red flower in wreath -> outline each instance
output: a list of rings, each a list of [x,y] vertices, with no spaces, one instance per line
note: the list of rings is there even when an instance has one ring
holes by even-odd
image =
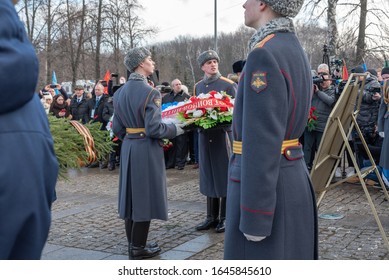
[[[317,117],[316,108],[312,106],[310,109],[307,125],[308,131],[310,132],[314,130],[316,128],[317,124]]]

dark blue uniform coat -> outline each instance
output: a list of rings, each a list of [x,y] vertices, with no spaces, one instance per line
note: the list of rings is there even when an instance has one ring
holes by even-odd
[[[23,25],[20,21],[11,2],[12,1],[0,1],[0,143],[1,149],[0,158],[0,259],[39,259],[48,235],[51,219],[51,207],[58,171],[58,165],[53,148],[53,143],[49,128],[47,117],[37,94],[34,93],[38,76],[38,61],[33,48],[26,35]]]
[[[384,93],[389,91],[389,82],[385,82],[384,87],[382,89],[382,94],[381,101],[379,109],[378,118],[377,125],[378,123],[378,131],[380,132],[384,132],[385,136],[383,140],[383,142],[380,157],[380,161],[379,165],[383,168],[387,170],[389,170],[389,118],[388,120],[389,116],[388,104],[385,103],[384,98]]]
[[[281,155],[282,141],[299,138],[303,134],[306,124],[311,101],[312,83],[310,67],[295,33],[276,33],[263,47],[254,48],[249,54],[239,82],[237,95],[235,101],[232,127],[234,140],[242,141],[242,154],[233,154],[230,160],[225,241],[225,259],[317,259],[317,224],[315,200],[307,169],[302,156],[301,146],[289,149],[290,156]],[[256,236],[268,236],[262,241],[258,242],[248,241],[243,233]]]
[[[199,158],[200,180],[200,192],[207,197],[226,197],[227,191],[227,178],[229,154],[228,148],[230,149],[228,134],[227,135],[229,129],[217,129],[213,128],[213,129],[199,131]],[[237,86],[234,82],[224,77],[221,77],[213,82],[206,84],[202,80],[195,85],[195,94],[196,96],[202,93],[206,94],[211,91],[225,92],[232,97],[235,97]]]
[[[114,94],[114,107],[113,130],[115,134],[123,141],[121,150],[120,165],[119,196],[119,215],[122,219],[129,218],[136,222],[147,221],[154,219],[167,220],[167,203],[166,176],[163,149],[160,143],[160,138],[173,138],[176,134],[176,129],[174,124],[165,124],[161,122],[161,96],[159,91],[150,87],[144,80],[131,80],[131,79]],[[126,134],[125,128],[145,128],[145,133],[130,134]]]

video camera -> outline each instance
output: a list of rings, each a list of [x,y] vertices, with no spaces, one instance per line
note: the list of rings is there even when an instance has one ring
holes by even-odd
[[[320,74],[320,73],[317,75],[313,76],[313,83],[319,87],[320,89],[321,83],[323,83],[325,81],[333,81],[336,79],[328,78],[329,79],[324,78],[324,74]]]
[[[323,75],[315,75],[317,76],[313,76],[313,83],[317,85],[317,86],[321,86],[319,85],[327,79],[324,79]]]

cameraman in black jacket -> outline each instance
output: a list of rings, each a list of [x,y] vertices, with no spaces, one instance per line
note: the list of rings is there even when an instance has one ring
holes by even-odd
[[[381,100],[381,96],[380,92],[381,88],[380,84],[375,76],[370,73],[367,73],[360,109],[359,113],[357,117],[357,121],[358,125],[364,136],[365,140],[373,138],[376,133],[377,127],[378,113]],[[362,153],[359,152],[359,149],[361,141],[356,132],[354,132],[354,145],[358,161],[359,166],[362,167],[364,158]],[[358,66],[353,69],[353,73],[366,73],[361,66]]]

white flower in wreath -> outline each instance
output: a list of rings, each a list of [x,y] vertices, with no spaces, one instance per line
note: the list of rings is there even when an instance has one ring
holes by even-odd
[[[216,110],[212,110],[212,111],[209,115],[209,117],[215,120],[219,119],[218,118],[218,114]]]
[[[203,111],[201,110],[195,110],[193,113],[193,117],[197,118],[202,116],[203,115]]]
[[[214,95],[214,98],[218,99],[222,99],[223,97],[223,95],[219,93],[218,93]]]
[[[211,95],[207,93],[207,94],[202,93],[198,95],[197,98],[204,99],[210,98],[211,96]]]
[[[110,138],[113,138],[114,136],[114,134],[112,128],[113,119],[114,115],[113,114],[110,118],[109,122],[107,123],[106,128],[110,135]]]

